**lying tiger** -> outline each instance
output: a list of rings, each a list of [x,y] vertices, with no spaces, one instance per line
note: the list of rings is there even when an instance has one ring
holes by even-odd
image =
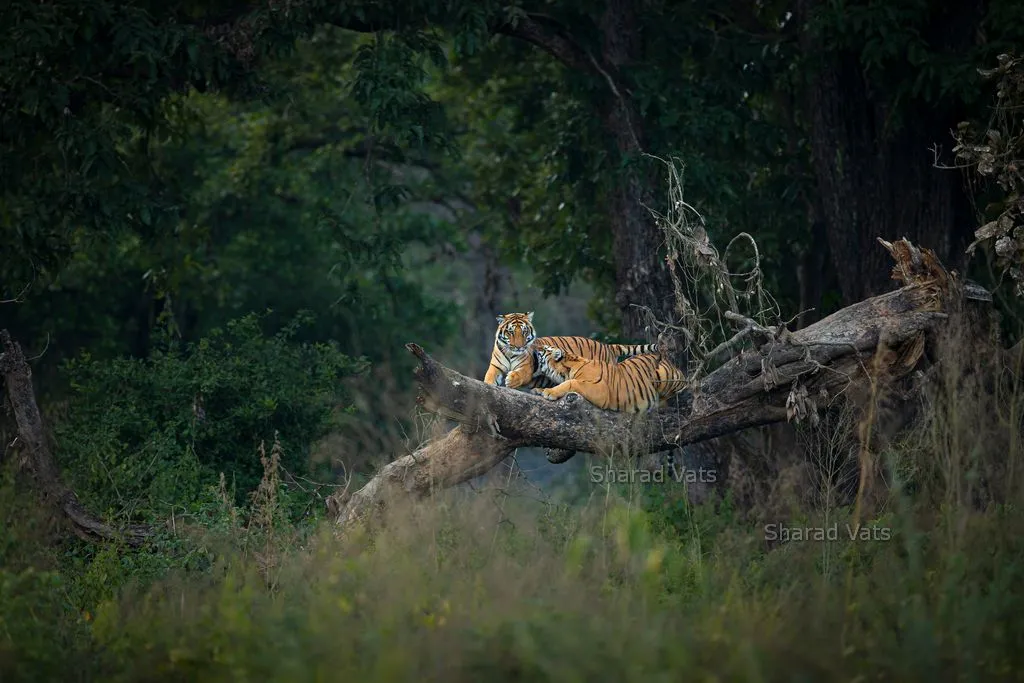
[[[489,366],[484,379],[484,383],[512,388],[540,388],[553,386],[560,382],[547,377],[537,362],[534,350],[542,346],[549,346],[569,352],[583,358],[592,358],[614,363],[622,356],[632,356],[657,352],[657,345],[606,344],[585,337],[571,336],[551,336],[537,337],[533,322],[534,312],[522,313],[509,313],[497,316],[498,325]]]
[[[545,376],[563,381],[552,388],[534,388],[532,392],[540,394],[549,400],[557,400],[571,392],[577,393],[598,408],[633,413],[652,411],[659,407],[665,407],[667,400],[686,387],[685,374],[658,354],[635,355],[618,362],[586,358],[550,345],[545,345],[536,350],[537,358]]]

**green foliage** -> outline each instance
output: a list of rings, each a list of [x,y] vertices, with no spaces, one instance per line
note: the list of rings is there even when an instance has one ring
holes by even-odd
[[[419,333],[451,326],[454,316],[416,290],[396,267],[396,255],[412,246],[460,241],[450,226],[405,211],[412,204],[448,195],[466,197],[506,259],[524,258],[539,274],[546,292],[562,291],[575,279],[585,279],[599,294],[594,315],[607,319],[614,274],[607,199],[627,168],[647,161],[622,157],[599,120],[608,102],[607,83],[598,75],[570,69],[528,43],[492,34],[495,27],[536,8],[483,3],[287,4],[254,9],[239,3],[128,5],[113,0],[87,6],[71,0],[55,4],[9,3],[4,18],[20,36],[0,53],[5,88],[20,95],[4,100],[4,190],[5,298],[34,281],[32,314],[17,310],[15,331],[40,349],[52,341],[47,363],[84,349],[148,354],[148,329],[168,294],[187,339],[194,340],[226,319],[271,306],[286,318],[303,306],[280,300],[289,292],[323,314],[311,339],[335,339],[352,353],[375,353],[381,336],[419,322],[408,310],[424,311]],[[816,64],[798,51],[797,32],[807,28],[832,49],[851,51],[882,104],[890,130],[941,99],[978,100],[973,68],[1019,38],[1019,3],[996,2],[980,17],[985,40],[967,52],[947,40],[940,26],[958,24],[957,10],[934,3],[891,4],[839,0],[815,6],[805,28],[782,2],[719,8],[673,4],[644,8],[639,29],[645,36],[642,58],[621,71],[644,127],[646,150],[686,161],[687,194],[706,217],[716,243],[746,228],[760,241],[768,286],[788,311],[798,304],[794,264],[809,248],[807,208],[815,202],[808,171],[805,83]],[[581,50],[600,54],[599,14],[591,7],[562,1],[544,6],[544,20],[568,26]],[[360,37],[324,25],[383,29]],[[431,177],[410,183],[408,162]],[[82,297],[97,314],[78,317]]]
[[[546,293],[562,292],[573,278],[580,275],[587,281],[608,282],[612,277],[611,236],[600,210],[598,176],[607,168],[605,138],[585,102],[563,93],[561,68],[549,58],[516,43],[504,42],[490,44],[474,63],[459,65],[438,94],[468,125],[461,137],[463,153],[460,159],[473,179],[473,198],[481,210],[476,223],[485,226],[504,254],[525,259],[537,272]],[[525,65],[519,74],[507,74],[492,68],[499,62],[515,62]]]
[[[1024,518],[1020,498],[1019,401],[1010,400],[1011,415],[989,408],[996,399],[953,372],[943,377],[914,439],[893,446],[884,463],[894,465],[889,506],[864,528],[889,532],[872,540],[848,538],[854,511],[790,501],[786,515],[763,514],[781,501],[741,511],[728,501],[689,506],[671,480],[651,490],[591,488],[579,504],[543,505],[512,487],[502,496],[452,489],[423,504],[389,506],[381,524],[355,525],[340,539],[330,522],[291,521],[287,512],[306,494],[284,486],[279,462],[288,452],[276,445],[261,450],[259,493],[237,506],[224,484],[207,486],[195,503],[141,550],[68,544],[62,554],[38,540],[37,520],[12,514],[23,502],[10,475],[0,482],[0,515],[14,521],[0,531],[0,584],[6,592],[0,610],[0,666],[16,680],[44,676],[85,680],[466,680],[549,680],[646,681],[684,672],[695,679],[844,681],[852,678],[932,681],[946,676],[978,680],[1004,679],[1024,665],[1021,652],[1024,566]],[[830,540],[770,541],[765,532],[768,523],[838,530]],[[914,461],[913,492],[904,486],[907,460]],[[50,573],[25,573],[25,564],[36,564]],[[62,658],[44,656],[59,646]]]
[[[149,680],[662,680],[668,670],[716,680],[802,680],[992,678],[1020,669],[1022,544],[1019,495],[983,511],[960,499],[954,473],[926,469],[979,445],[901,453],[916,481],[880,523],[899,530],[893,542],[765,545],[761,527],[727,501],[694,509],[674,489],[589,507],[504,505],[451,492],[383,529],[357,530],[346,540],[312,533],[323,502],[291,474],[311,473],[311,445],[346,419],[378,435],[396,416],[381,386],[389,375],[408,383],[403,341],[439,346],[450,340],[465,310],[455,301],[466,287],[431,259],[464,248],[468,229],[482,230],[505,262],[525,261],[550,294],[584,279],[595,293],[591,312],[603,330],[615,334],[615,274],[609,198],[626,173],[649,160],[623,156],[601,122],[609,98],[605,78],[566,67],[532,45],[492,33],[499,21],[540,7],[453,2],[198,4],[18,0],[0,9],[14,39],[0,47],[0,165],[0,300],[33,283],[21,305],[3,304],[5,323],[31,349],[46,349],[36,372],[46,393],[59,394],[51,364],[68,357],[61,378],[71,384],[67,418],[55,424],[63,475],[90,508],[111,518],[156,520],[160,531],[141,549],[61,541],[11,476],[0,486],[0,676],[9,679]],[[786,4],[769,2],[717,7],[689,3],[649,4],[642,15],[643,55],[619,73],[642,120],[647,150],[686,162],[686,194],[707,218],[716,244],[745,228],[757,237],[770,288],[787,311],[795,309],[794,263],[808,249],[807,214],[815,199],[808,170],[806,83],[816,64],[801,53]],[[982,22],[986,41],[966,54],[930,35],[930,25],[949,20],[937,3],[842,2],[815,5],[810,25],[831,49],[849,51],[896,127],[949,97],[970,104],[979,90],[972,69],[1020,31],[1019,3],[993,2]],[[579,2],[545,3],[543,21],[568,26],[582,51],[600,54],[599,10]],[[365,370],[361,355],[379,366],[362,396],[350,396],[340,382]],[[321,25],[351,23],[400,29],[360,35]],[[820,524],[822,510],[798,510],[794,521]],[[837,508],[823,516],[842,525],[851,511]]]
[[[981,96],[976,69],[993,60],[995,56],[1019,43],[1024,16],[1019,3],[1010,0],[990,3],[982,14],[975,8],[918,0],[914,2],[890,3],[859,0],[837,0],[816,6],[808,25],[809,30],[822,37],[824,45],[833,50],[850,50],[857,54],[866,74],[894,106],[885,125],[891,130],[911,124],[914,111],[922,102],[934,104],[953,98],[973,105]],[[977,42],[971,35],[957,40],[954,26],[966,23],[978,18],[986,39]]]
[[[3,275],[24,284],[42,269],[58,268],[73,252],[73,243],[82,237],[145,229],[174,208],[143,162],[166,95],[193,87],[205,88],[240,84],[243,76],[239,58],[189,20],[187,3],[86,2],[75,0],[48,3],[14,0],[0,8],[0,20],[11,31],[0,52],[0,87],[6,94],[0,106],[0,200],[0,250],[12,255]]]
[[[470,57],[453,60],[454,69],[436,90],[454,117],[467,122],[460,136],[459,167],[472,182],[472,196],[480,212],[479,219],[503,253],[525,259],[536,271],[547,293],[562,292],[574,279],[582,279],[601,293],[613,288],[615,274],[609,198],[624,179],[624,173],[637,165],[654,176],[653,208],[664,211],[660,163],[647,159],[622,157],[600,118],[607,105],[607,84],[599,78],[573,71],[527,44],[501,38]],[[788,52],[767,60],[762,44],[746,36],[718,33],[704,8],[663,7],[643,12],[644,60],[625,71],[646,138],[645,149],[663,158],[678,156],[686,162],[686,196],[707,218],[712,239],[725,242],[742,228],[752,231],[763,245],[769,285],[782,299],[795,305],[795,284],[789,264],[808,241],[805,201],[810,179],[803,164],[804,143],[776,105],[774,90],[790,83]],[[577,15],[562,2],[544,11],[564,20],[584,48],[597,55],[601,49],[592,18]],[[595,299],[594,312],[605,324],[608,310],[616,310],[609,295]]]
[[[149,332],[158,314],[169,305],[184,340],[194,341],[228,319],[271,308],[271,323],[283,324],[304,308],[318,311],[316,322],[300,331],[302,341],[337,340],[349,353],[383,361],[413,334],[423,342],[442,343],[459,312],[428,294],[402,265],[409,248],[453,240],[452,226],[424,213],[409,210],[409,204],[445,191],[436,178],[423,175],[415,163],[403,170],[400,145],[370,121],[371,113],[347,94],[353,88],[370,99],[378,97],[374,88],[361,86],[352,62],[368,43],[336,30],[320,32],[288,59],[275,62],[258,73],[274,95],[257,102],[232,102],[219,95],[195,93],[166,99],[159,112],[168,134],[149,142],[147,167],[179,206],[145,229],[111,234],[103,239],[76,238],[72,243],[75,252],[43,294],[29,295],[30,306],[11,306],[12,333],[27,344],[48,348],[43,364],[75,355],[83,347],[100,358],[127,353],[143,358],[150,350]],[[426,155],[439,134],[436,126],[423,148]],[[385,59],[380,69],[395,67]],[[10,296],[19,281],[12,278]]]
[[[676,537],[657,531],[657,513],[645,513],[619,498],[590,510],[541,512],[510,503],[499,512],[490,500],[455,496],[403,519],[403,524],[357,534],[340,543],[328,529],[299,543],[287,532],[252,553],[239,541],[217,547],[198,537],[194,542],[218,552],[210,571],[168,574],[165,579],[125,591],[84,614],[68,611],[65,623],[89,624],[86,639],[69,642],[71,656],[79,655],[81,680],[331,680],[522,680],[551,680],[646,681],[669,672],[728,680],[848,680],[853,677],[932,681],[946,673],[984,680],[1003,677],[1020,666],[1020,582],[1024,565],[1020,514],[1012,511],[978,513],[962,528],[912,525],[887,542],[789,543],[769,553],[754,533],[732,523],[713,542],[688,533]],[[842,557],[838,572],[821,572],[822,551]],[[23,595],[37,604],[46,595],[40,590]],[[964,546],[951,546],[948,533],[959,533]],[[59,676],[62,657],[48,669]]]
[[[62,594],[66,582],[59,572],[51,571],[39,571],[30,567],[19,571],[0,566],[0,670],[5,680],[24,681],[64,678],[78,658],[72,655],[69,659],[54,656],[55,652],[74,653],[75,637],[82,635],[82,625],[68,618]]]
[[[216,330],[198,343],[183,345],[173,340],[147,359],[93,360],[87,355],[67,363],[66,371],[75,393],[68,419],[60,424],[57,435],[61,445],[61,460],[83,500],[94,509],[121,517],[158,515],[167,518],[177,506],[190,510],[205,486],[215,483],[221,472],[227,473],[238,500],[254,489],[262,474],[256,448],[279,432],[285,455],[281,463],[296,474],[308,471],[309,444],[328,432],[344,397],[339,380],[364,368],[329,344],[296,344],[292,340],[307,318],[298,319],[272,336],[264,336],[258,316],[251,315],[230,323],[225,330]]]
[[[0,674],[5,680],[26,681],[59,678],[76,662],[76,653],[81,651],[83,636],[88,637],[83,621],[72,614],[64,593],[70,582],[57,567],[57,554],[50,545],[55,537],[53,520],[41,509],[28,477],[16,477],[11,463],[4,463],[0,470],[0,526]],[[55,647],[66,654],[66,658],[54,658]]]
[[[437,39],[423,34],[374,34],[372,39],[360,45],[351,62],[357,75],[351,86],[352,97],[368,111],[371,132],[383,137],[382,143],[399,148],[436,148],[454,151],[447,134],[444,110],[421,90],[428,73],[420,64],[425,57],[435,68],[442,69],[446,66],[446,58]]]

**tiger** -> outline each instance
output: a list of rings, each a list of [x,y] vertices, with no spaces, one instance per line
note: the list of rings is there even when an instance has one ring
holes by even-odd
[[[484,378],[486,384],[522,389],[553,387],[561,381],[545,375],[537,362],[534,349],[540,346],[551,346],[577,355],[584,358],[595,358],[614,364],[619,357],[658,352],[656,344],[635,345],[631,344],[606,344],[589,338],[576,336],[549,336],[537,337],[533,323],[534,312],[508,313],[497,316],[498,325],[489,366]]]
[[[546,376],[563,381],[552,388],[534,388],[533,392],[549,400],[557,400],[571,392],[577,393],[596,407],[609,410],[634,413],[649,412],[666,406],[668,399],[683,390],[687,385],[685,374],[657,353],[635,355],[618,362],[586,358],[550,345],[543,345],[537,349],[537,358]]]

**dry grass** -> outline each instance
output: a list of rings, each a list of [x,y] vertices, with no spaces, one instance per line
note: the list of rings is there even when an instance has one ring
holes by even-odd
[[[894,441],[882,456],[891,489],[887,508],[869,524],[894,532],[890,540],[852,541],[843,537],[852,512],[843,494],[855,421],[840,413],[803,437],[815,456],[788,491],[780,484],[759,490],[757,504],[738,516],[725,505],[688,506],[672,483],[648,488],[589,485],[586,498],[573,506],[538,500],[524,481],[506,480],[491,486],[447,491],[423,502],[392,505],[379,521],[339,540],[329,526],[310,532],[275,521],[273,448],[265,457],[265,483],[252,510],[223,512],[230,532],[197,539],[216,559],[203,571],[176,572],[103,601],[70,647],[80,680],[548,681],[757,680],[991,680],[1021,669],[1020,583],[1024,573],[1017,397],[984,393],[986,361],[962,354],[968,373],[945,368],[931,393],[912,448]],[[837,524],[837,540],[767,543],[764,525],[775,522],[807,526]],[[0,607],[0,624],[11,624],[11,614]],[[789,441],[774,446],[787,453]]]
[[[694,508],[681,500],[679,487],[667,484],[658,489],[591,485],[586,500],[571,506],[536,499],[526,483],[509,479],[483,488],[450,490],[423,502],[392,504],[381,519],[340,539],[326,526],[311,535],[281,525],[270,543],[276,555],[272,582],[267,580],[266,545],[256,554],[225,541],[211,571],[174,575],[101,604],[88,637],[96,654],[89,677],[104,680],[610,681],[695,680],[987,680],[1008,675],[1022,667],[1019,581],[1024,577],[1017,397],[983,392],[986,362],[960,353],[966,372],[945,368],[931,393],[912,448],[894,441],[881,457],[890,486],[887,507],[867,524],[893,532],[889,540],[850,540],[844,537],[853,514],[848,503],[857,420],[840,411],[801,436],[813,455],[789,489],[781,483],[759,490],[759,504],[736,516],[720,504]],[[836,540],[769,543],[764,526],[775,522],[798,526],[838,526]],[[258,533],[272,515],[255,507],[247,533]],[[266,457],[268,481],[273,478],[272,455]]]

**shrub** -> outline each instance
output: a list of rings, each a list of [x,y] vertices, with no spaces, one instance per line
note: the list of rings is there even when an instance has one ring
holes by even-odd
[[[362,372],[366,363],[346,357],[333,343],[299,344],[292,340],[297,330],[312,319],[306,314],[271,336],[262,333],[259,316],[248,314],[196,343],[181,346],[164,330],[162,348],[146,359],[93,360],[86,354],[64,365],[74,394],[68,417],[56,427],[60,461],[82,499],[96,510],[127,517],[171,516],[171,506],[193,507],[205,486],[216,485],[220,472],[226,472],[238,502],[255,488],[262,474],[260,460],[253,456],[262,440],[270,441],[278,432],[282,447],[282,466],[291,471],[307,472],[309,445],[329,431],[345,399],[340,379]]]

